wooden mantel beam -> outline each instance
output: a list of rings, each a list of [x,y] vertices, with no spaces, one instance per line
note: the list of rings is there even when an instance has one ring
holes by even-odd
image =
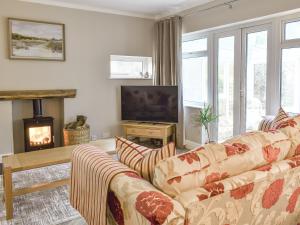
[[[23,100],[40,99],[59,98],[72,98],[76,97],[76,89],[57,89],[53,90],[25,90],[5,91],[0,91],[0,101],[17,100]]]

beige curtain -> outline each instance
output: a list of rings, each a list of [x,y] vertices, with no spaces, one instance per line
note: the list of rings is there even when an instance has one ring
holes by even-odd
[[[182,59],[181,47],[182,43],[182,17],[176,16],[171,18],[159,21],[155,24],[155,37],[154,60],[154,85],[167,85],[178,86],[179,94],[179,120],[177,126],[177,144],[180,148],[184,146],[184,122],[182,92],[182,67],[181,69]]]

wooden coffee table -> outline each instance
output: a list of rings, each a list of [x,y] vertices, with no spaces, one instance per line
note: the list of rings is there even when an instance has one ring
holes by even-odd
[[[8,156],[4,156],[2,160],[3,164],[3,175],[4,195],[6,211],[6,219],[8,220],[13,218],[13,197],[39,191],[50,189],[69,184],[70,178],[47,183],[43,183],[32,185],[34,186],[14,190],[13,187],[12,177],[12,173],[27,170],[39,168],[53,165],[67,163],[71,161],[72,152],[76,146],[68,146],[64,147],[61,147],[50,149],[31,152],[17,154]],[[105,151],[109,154],[115,154],[115,143],[114,139],[105,139],[88,143],[100,148]]]

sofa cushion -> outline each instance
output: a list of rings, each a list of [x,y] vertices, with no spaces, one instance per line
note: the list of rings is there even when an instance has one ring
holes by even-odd
[[[258,127],[258,130],[263,131],[270,131],[268,130],[272,129],[273,121],[275,117],[273,116],[264,116],[264,118],[260,123]]]
[[[194,201],[204,201],[204,200],[229,191],[231,192],[231,197],[235,199],[240,199],[246,197],[247,193],[239,193],[244,195],[243,196],[239,195],[236,190],[240,188],[250,184],[254,184],[263,180],[266,180],[268,176],[276,174],[285,173],[292,169],[300,167],[300,156],[296,156],[289,159],[283,160],[265,165],[238,175],[224,179],[225,180],[210,183],[201,187],[191,190],[182,193],[175,198],[178,201],[185,207]],[[219,189],[215,189],[219,186]]]
[[[224,179],[267,164],[275,161],[279,161],[285,158],[287,155],[291,146],[291,142],[285,134],[279,131],[274,131],[270,132],[251,132],[231,139],[221,144],[208,145],[180,156],[173,157],[167,160],[161,161],[155,168],[153,184],[169,195],[174,197],[183,192],[220,180]],[[190,164],[185,160],[184,163],[178,160],[182,159],[190,159]]]
[[[157,149],[153,149],[136,144],[130,141],[120,137],[116,137],[116,150],[119,160],[126,165],[132,169],[136,171],[144,178],[151,182],[152,182],[154,168],[157,163],[162,160],[170,157],[176,155],[176,150],[174,142],[167,145]]]
[[[290,139],[292,143],[292,144],[291,148],[287,157],[292,157],[300,154],[300,115],[290,118],[288,118],[284,120],[276,126],[276,129],[278,129],[282,132],[286,134]]]
[[[277,114],[274,119],[271,126],[272,129],[276,129],[276,128],[280,123],[286,119],[290,118],[289,117],[289,115],[284,111],[282,107],[280,107],[280,108],[277,113]]]
[[[176,190],[177,188],[175,184],[182,185],[184,184],[181,181],[184,175],[186,176],[207,167],[211,164],[217,161],[221,161],[227,158],[226,150],[224,145],[220,144],[206,144],[206,145],[199,147],[187,152],[167,159],[162,161],[156,165],[154,173],[153,184],[168,194],[174,196],[180,192],[180,190]],[[189,181],[185,183],[189,186]]]
[[[275,161],[279,161],[285,159],[289,152],[291,146],[291,142],[288,137],[282,132],[278,130],[271,130],[267,132],[258,131],[245,133],[245,134],[232,138],[228,140],[223,143],[226,147],[228,155],[235,155],[245,153],[247,153],[243,155],[252,161],[248,162],[254,164],[252,168],[274,162]]]
[[[300,157],[298,156],[293,158],[273,163],[218,182],[211,183],[203,187],[192,189],[179,195],[174,199],[180,202],[186,211],[186,219],[189,225],[218,224],[296,224],[295,221],[298,221],[300,209],[299,207],[300,199],[298,197],[300,193]]]

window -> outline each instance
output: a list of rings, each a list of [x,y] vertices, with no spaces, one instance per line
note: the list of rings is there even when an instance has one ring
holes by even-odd
[[[289,40],[300,39],[300,20],[296,20],[298,21],[288,22],[287,21],[284,25],[284,31],[285,37],[284,39],[288,41]]]
[[[189,53],[202,51],[206,51],[207,49],[207,38],[201,38],[203,39],[199,39],[188,41],[183,42],[182,47],[182,52],[185,53]]]
[[[275,115],[281,105],[287,112],[295,114],[300,113],[300,28],[300,12],[286,16],[259,20],[253,22],[239,23],[221,28],[214,28],[201,32],[195,32],[183,35],[182,51],[183,59],[182,63],[183,69],[183,89],[184,105],[192,107],[201,106],[205,103],[211,104],[218,117],[218,121],[212,124],[210,129],[214,140],[220,141],[247,131],[257,130],[259,123],[265,115]]]
[[[184,104],[187,105],[199,106],[206,102],[207,102],[208,86],[208,68],[207,45],[207,38],[202,38],[200,39],[184,41],[182,46],[183,56],[183,62],[182,66],[183,76],[183,94]]]
[[[113,79],[152,79],[152,58],[150,57],[130,56],[112,55],[110,57],[110,78]]]
[[[300,82],[300,48],[290,48],[288,49],[283,49],[282,52],[282,70],[281,93],[281,103],[284,109],[289,112],[294,113],[299,113],[300,111],[300,90],[299,86]]]
[[[285,22],[282,28],[285,34],[285,36],[282,42],[282,47],[281,56],[282,60],[281,71],[281,104],[283,108],[287,111],[291,113],[300,113],[300,100],[299,102],[300,95],[300,91],[299,86],[300,78],[299,73],[300,75],[300,19],[291,21]]]
[[[218,116],[219,114],[218,123],[218,140],[222,141],[234,135],[233,127],[234,123],[234,78],[235,54],[234,56],[235,50],[235,36],[230,36],[228,37],[223,37],[218,39],[218,60],[217,64],[218,68],[217,80],[218,80],[217,84],[218,88],[217,87],[218,105]]]
[[[255,32],[247,34],[247,44],[246,42],[247,50],[247,58],[246,65],[247,63],[246,80],[246,118],[246,130],[249,131],[257,129],[262,118],[266,113],[267,75],[267,66],[268,44],[268,31],[263,31]]]

